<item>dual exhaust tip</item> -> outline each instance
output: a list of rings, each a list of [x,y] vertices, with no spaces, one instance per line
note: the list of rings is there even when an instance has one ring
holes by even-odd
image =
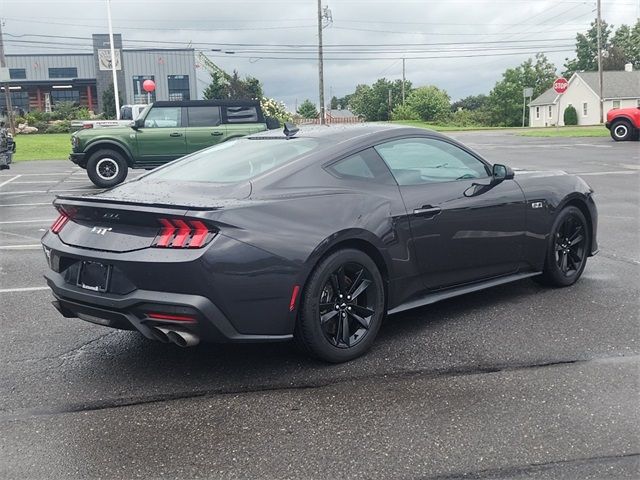
[[[159,326],[157,327],[153,327],[152,330],[156,337],[161,341],[165,343],[173,343],[181,347],[189,347],[197,345],[200,340],[197,335],[185,329],[177,327],[171,327]]]

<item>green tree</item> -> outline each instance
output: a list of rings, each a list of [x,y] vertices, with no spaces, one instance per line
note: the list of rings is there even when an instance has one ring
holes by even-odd
[[[349,109],[351,108],[350,104],[351,94],[349,94],[342,97],[338,98],[338,107],[342,109]]]
[[[568,79],[577,71],[592,71],[597,70],[597,21],[594,20],[586,34],[580,33],[576,34],[576,58],[570,60],[567,58],[564,66],[565,70],[562,75]],[[602,21],[602,46],[603,50],[608,50],[610,46],[609,37],[611,33],[611,27],[604,21]]]
[[[564,111],[563,115],[564,125],[568,126],[571,125],[578,125],[578,115],[576,109],[571,105],[569,105]]]
[[[339,108],[339,102],[337,97],[333,95],[330,101],[330,109],[334,110]]]
[[[213,99],[221,99],[228,98],[226,93],[228,84],[228,82],[225,77],[221,72],[213,71],[211,74],[211,83],[207,86],[203,92],[204,99],[212,100]]]
[[[356,114],[364,116],[367,121],[386,121],[390,119],[390,112],[398,105],[402,103],[402,80],[391,81],[384,78],[379,79],[371,86],[362,84],[357,86],[355,91],[350,97],[348,101],[348,105]],[[411,92],[411,82],[405,81],[405,92]]]
[[[298,107],[297,112],[300,115],[304,118],[310,119],[314,118],[318,118],[319,114],[317,109],[314,103],[307,99]]]
[[[489,105],[489,97],[483,93],[478,95],[471,95],[452,103],[451,108],[452,111],[455,112],[461,109],[464,110],[473,111],[485,108]]]
[[[113,82],[103,92],[102,96],[103,108],[103,113],[106,119],[115,119],[116,115],[115,96]],[[123,104],[123,99],[119,93],[120,106]]]
[[[412,91],[406,102],[406,106],[414,112],[422,120],[428,122],[440,121],[445,120],[450,111],[450,98],[446,91],[440,89],[432,85],[417,88]]]
[[[234,70],[233,75],[225,75],[224,73],[216,71],[211,72],[211,82],[202,93],[205,99],[246,99],[254,100],[263,98],[263,91],[261,83],[256,77],[248,76],[243,79],[240,77],[238,72]]]
[[[608,57],[617,55],[622,58],[622,62],[618,61],[618,64],[623,63],[622,67],[617,70],[624,68],[624,63],[632,63],[635,70],[640,68],[640,18],[633,27],[622,25],[617,29],[612,39],[612,48],[618,52],[609,52]],[[605,65],[613,63],[607,58],[605,58]],[[615,68],[607,68],[612,70]]]
[[[489,107],[492,125],[501,126],[517,126],[522,124],[523,89],[527,87],[533,88],[533,99],[551,87],[556,76],[556,68],[547,58],[544,54],[538,53],[534,59],[530,58],[517,67],[508,69],[503,73],[502,78],[494,87],[489,96]]]

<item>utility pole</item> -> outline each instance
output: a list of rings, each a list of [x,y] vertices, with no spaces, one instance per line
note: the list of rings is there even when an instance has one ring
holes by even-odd
[[[110,0],[107,0],[108,26],[109,32],[110,52],[111,58],[112,76],[113,80],[114,92],[116,111],[116,116],[117,120],[120,120],[120,107],[119,92],[117,78],[116,62],[114,41],[112,24],[111,13],[111,4]]]
[[[3,87],[4,88],[5,100],[9,125],[10,133],[15,136],[15,128],[13,116],[13,111],[11,99],[11,93],[9,84],[5,83]],[[0,19],[0,68],[7,68],[7,65],[5,56],[3,39],[2,26],[2,19]]]
[[[599,122],[602,123],[604,122],[603,101],[603,79],[602,56],[602,33],[601,4],[601,0],[597,0],[597,44],[598,54],[597,58],[598,66],[598,75],[599,97]]]
[[[319,61],[318,65],[319,81],[320,124],[325,125],[325,103],[324,94],[323,51],[323,46],[322,33],[323,27],[322,23],[323,19],[322,4],[322,0],[318,0],[317,3],[318,25],[318,49]]]
[[[391,120],[392,104],[392,89],[389,89],[388,92],[388,120]]]
[[[405,102],[405,83],[406,79],[405,74],[405,58],[402,58],[402,103],[404,106]]]

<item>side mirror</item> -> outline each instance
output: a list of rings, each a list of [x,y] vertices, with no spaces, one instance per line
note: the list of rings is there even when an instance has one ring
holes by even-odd
[[[131,127],[136,130],[143,127],[144,125],[144,119],[140,118],[138,118],[132,122]]]
[[[280,121],[275,117],[269,116],[265,118],[266,124],[267,130],[271,130],[280,128]]]
[[[514,171],[509,167],[505,165],[499,164],[494,164],[492,170],[492,184],[496,184],[501,182],[505,180],[512,179],[514,178]]]

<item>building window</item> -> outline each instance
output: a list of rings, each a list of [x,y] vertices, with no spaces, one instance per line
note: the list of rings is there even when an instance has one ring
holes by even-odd
[[[49,74],[49,78],[76,78],[78,75],[76,67],[63,67],[59,68],[49,68],[48,70]]]
[[[540,107],[535,107],[535,115],[536,119],[539,119],[540,117]]]
[[[24,91],[20,91],[10,90],[10,96],[13,108],[18,110],[29,111],[29,97],[28,92]],[[0,112],[5,110],[6,101],[4,91],[3,89],[0,93]]]
[[[614,100],[612,103],[613,110],[614,109],[619,109],[620,107],[620,100]]]
[[[587,102],[583,102],[582,108],[582,112],[583,116],[587,116],[588,114],[588,104]]]
[[[189,79],[189,75],[168,75],[168,89],[169,95],[168,100],[173,101],[190,100]]]
[[[548,108],[548,118],[552,118],[552,107],[551,104]]]
[[[54,104],[55,109],[55,103],[64,102],[70,102],[75,104],[79,104],[80,98],[79,91],[70,89],[55,89],[57,90],[52,90],[50,96],[51,100]]]
[[[26,79],[26,69],[22,68],[11,68],[10,67],[9,72],[10,79]]]
[[[145,80],[150,80],[155,81],[154,75],[147,75],[145,76],[133,76],[133,104],[143,104],[150,103],[147,101],[148,97],[147,92],[145,92],[143,88],[143,84]],[[149,94],[150,102],[156,102],[156,90],[155,90]]]

